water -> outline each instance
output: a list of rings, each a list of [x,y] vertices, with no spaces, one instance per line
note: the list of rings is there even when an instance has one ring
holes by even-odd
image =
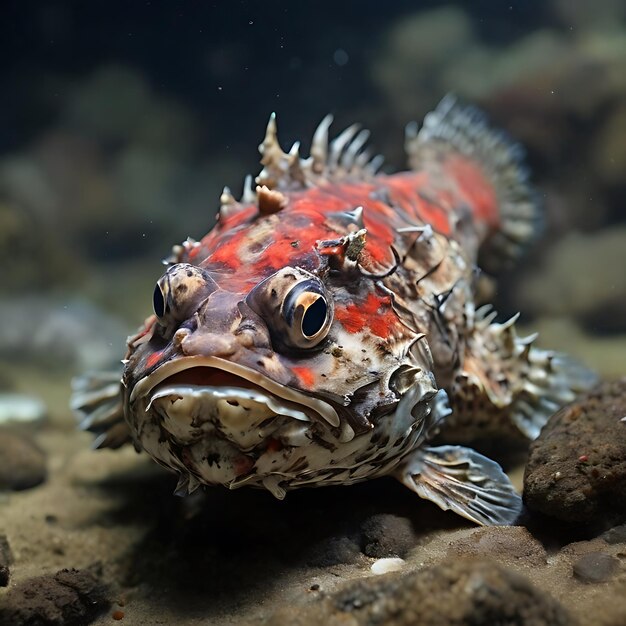
[[[49,477],[44,487],[0,501],[0,535],[5,527],[15,552],[33,550],[32,566],[17,558],[16,580],[65,567],[83,567],[104,560],[106,581],[128,591],[143,582],[93,548],[91,534],[100,514],[113,518],[107,541],[117,544],[116,560],[164,547],[157,530],[134,527],[129,540],[114,509],[137,511],[138,502],[155,511],[172,486],[131,451],[90,456],[88,436],[77,435],[67,405],[71,375],[116,363],[123,355],[124,340],[151,311],[153,286],[162,272],[161,259],[188,236],[200,239],[212,226],[224,184],[240,196],[245,174],[259,172],[257,148],[271,112],[276,111],[283,148],[300,139],[306,155],[314,128],[328,111],[334,113],[336,131],[356,121],[373,131],[371,143],[386,156],[386,172],[404,168],[403,128],[410,120],[420,120],[449,91],[487,111],[492,121],[525,146],[531,176],[545,209],[544,235],[493,293],[503,317],[521,309],[524,330],[540,332],[542,346],[567,351],[606,377],[626,375],[626,5],[620,1],[412,2],[175,2],[14,2],[6,3],[0,27],[0,126],[0,257],[3,267],[0,295],[0,391],[40,397],[48,407],[48,425],[26,428],[48,454]],[[176,554],[189,549],[185,537],[165,546]],[[175,534],[184,525],[175,514],[163,523]],[[293,574],[280,560],[269,567],[276,576]],[[158,588],[168,582],[150,577],[144,560],[141,574]],[[200,616],[209,610],[198,598],[188,599]],[[84,493],[88,514],[71,502]],[[234,615],[230,595],[219,617]],[[45,521],[44,514],[63,520],[62,529]],[[312,580],[304,569],[295,576],[305,586]],[[137,487],[128,487],[123,471],[130,471]],[[216,558],[227,559],[229,552],[213,547]],[[139,613],[150,604],[140,592]],[[53,540],[63,547],[55,552],[45,547]],[[198,539],[201,529],[193,527],[190,542]],[[279,509],[265,513],[278,523]],[[359,559],[346,576],[357,576]],[[171,620],[178,607],[167,605]]]

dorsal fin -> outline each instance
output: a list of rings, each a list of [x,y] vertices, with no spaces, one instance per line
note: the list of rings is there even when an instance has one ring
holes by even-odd
[[[362,129],[356,124],[347,128],[329,143],[329,129],[333,119],[331,115],[327,115],[319,124],[313,136],[309,158],[300,157],[300,142],[295,142],[288,153],[284,152],[278,140],[276,118],[274,112],[270,117],[263,142],[259,146],[263,168],[256,178],[257,185],[266,187],[271,190],[284,190],[299,189],[332,181],[348,178],[357,179],[368,179],[375,175],[383,162],[382,156],[378,155],[371,159],[369,150],[363,150],[370,134],[368,130]]]
[[[479,167],[492,186],[498,203],[499,228],[490,236],[481,250],[481,260],[491,269],[515,259],[537,235],[541,224],[541,215],[537,195],[528,180],[528,174],[523,162],[524,152],[520,145],[514,142],[503,132],[489,127],[484,114],[476,108],[461,104],[454,95],[447,95],[434,110],[426,115],[420,130],[415,123],[408,124],[405,143],[410,165],[414,170],[440,168],[445,176],[446,159],[453,154],[460,155]]]

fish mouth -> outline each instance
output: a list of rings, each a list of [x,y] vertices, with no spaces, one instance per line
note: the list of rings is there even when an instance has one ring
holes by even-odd
[[[172,417],[176,414],[189,416],[195,412],[216,412],[229,422],[241,422],[233,425],[239,428],[252,427],[270,417],[283,416],[303,422],[324,422],[333,427],[340,427],[340,420],[337,412],[329,403],[281,384],[253,369],[218,357],[189,356],[165,363],[135,385],[129,399],[131,404],[141,397],[148,399],[145,410],[149,411],[167,403],[167,411]]]

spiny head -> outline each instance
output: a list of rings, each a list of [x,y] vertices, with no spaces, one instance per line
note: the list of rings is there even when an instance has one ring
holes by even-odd
[[[361,230],[333,240],[320,240],[308,255],[308,268],[288,262],[278,269],[228,273],[221,264],[211,264],[211,257],[200,267],[185,263],[172,264],[158,282],[154,294],[154,314],[141,334],[130,342],[124,377],[126,416],[140,445],[161,463],[201,482],[236,486],[246,480],[261,485],[270,476],[279,475],[283,487],[307,476],[330,476],[336,463],[358,464],[355,458],[367,448],[373,431],[396,410],[407,388],[407,380],[422,380],[421,395],[414,398],[397,433],[398,439],[416,420],[410,415],[415,405],[427,406],[435,391],[428,361],[418,364],[415,347],[422,337],[402,323],[393,307],[392,296],[358,265],[366,231]]]
[[[336,479],[336,466],[359,467],[377,450],[370,441],[381,424],[393,435],[381,439],[392,457],[401,451],[393,445],[420,426],[436,393],[423,334],[407,326],[395,312],[393,296],[384,286],[372,264],[374,255],[368,248],[362,205],[346,206],[345,194],[332,195],[332,185],[308,187],[314,176],[323,176],[330,164],[334,169],[351,167],[362,144],[353,146],[355,129],[326,145],[327,121],[323,122],[314,142],[311,159],[303,165],[297,147],[286,154],[278,146],[275,121],[272,117],[261,149],[264,167],[254,191],[250,181],[239,203],[226,188],[220,197],[222,208],[218,227],[200,242],[186,242],[157,284],[154,294],[154,315],[140,334],[130,341],[124,377],[126,417],[140,445],[161,463],[198,482],[236,486],[246,483],[264,485],[278,495],[284,486],[308,481]],[[321,174],[315,164],[326,148],[328,154]],[[401,409],[402,420],[390,417]]]

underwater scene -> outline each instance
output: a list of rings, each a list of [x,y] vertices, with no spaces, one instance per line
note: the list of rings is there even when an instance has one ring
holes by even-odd
[[[256,2],[7,0],[0,11],[0,259],[0,626],[84,624],[262,626],[471,626],[626,625],[626,2],[607,0]]]

